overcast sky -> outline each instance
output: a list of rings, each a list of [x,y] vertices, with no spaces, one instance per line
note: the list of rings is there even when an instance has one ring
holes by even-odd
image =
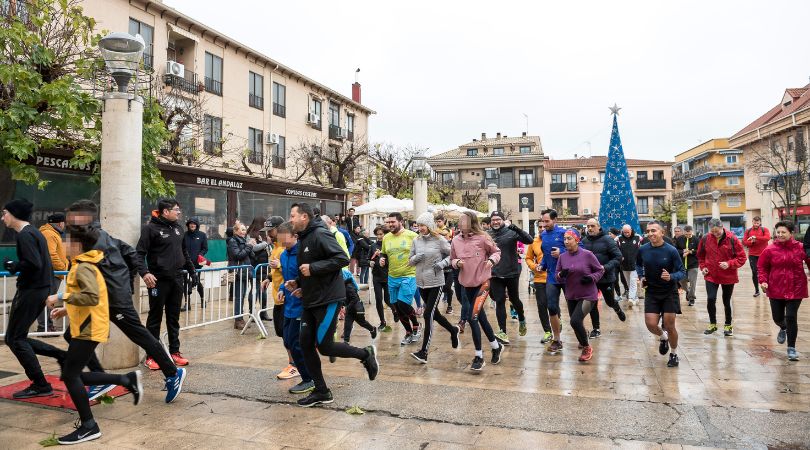
[[[778,103],[785,88],[808,85],[810,57],[805,19],[810,16],[810,1],[602,1],[352,1],[164,0],[169,5],[284,64],[350,97],[355,68],[360,67],[364,104],[378,112],[370,121],[370,140],[429,147],[431,155],[479,138],[481,133],[518,135],[527,128],[524,113],[529,116],[529,134],[540,135],[546,154],[556,159],[589,154],[607,154],[611,124],[609,108],[615,101],[621,108],[619,125],[626,157],[667,159],[710,138],[730,136]]]

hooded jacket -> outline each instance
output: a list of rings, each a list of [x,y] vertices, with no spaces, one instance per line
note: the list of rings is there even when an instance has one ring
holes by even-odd
[[[555,225],[552,231],[544,230],[540,235],[542,243],[541,245],[542,253],[541,268],[548,274],[547,282],[558,284],[562,284],[562,281],[557,281],[555,277],[555,270],[558,259],[552,256],[552,249],[556,248],[561,252],[565,251],[564,242],[563,237],[566,229],[557,225]]]
[[[55,227],[54,224],[48,223],[42,225],[39,230],[45,238],[50,255],[53,271],[64,271],[68,270],[68,259],[66,255],[66,251],[63,244],[63,238],[64,232]],[[63,278],[61,275],[57,278]]]
[[[184,233],[180,224],[176,222],[171,222],[160,216],[155,209],[149,222],[142,229],[140,237],[136,247],[136,251],[142,259],[146,261],[147,268],[142,268],[140,272],[141,277],[149,273],[158,278],[174,278],[180,276],[184,268],[190,273],[195,273],[195,267],[191,261],[185,244]]]
[[[617,240],[618,245],[623,258],[620,266],[622,271],[635,271],[638,252],[641,243],[641,239],[631,228],[631,233],[629,237],[627,237],[621,232]]]
[[[349,258],[344,250],[339,246],[335,237],[326,227],[322,220],[314,217],[303,231],[298,233],[299,240],[298,261],[299,265],[309,264],[310,276],[299,275],[297,282],[303,293],[302,301],[305,309],[315,308],[339,301],[343,301],[346,296],[341,269],[349,264]]]
[[[207,236],[204,232],[200,231],[200,227],[199,222],[195,219],[189,219],[186,223],[187,230],[184,235],[185,245],[191,261],[197,268],[202,267],[198,262],[198,258],[200,255],[205,256],[208,250]],[[192,231],[188,230],[188,225],[192,223],[196,225],[196,230]]]
[[[614,239],[604,233],[604,231],[599,231],[598,235],[592,236],[587,234],[583,236],[582,241],[583,247],[593,253],[599,262],[604,268],[604,273],[596,284],[603,285],[615,283],[622,259],[622,255],[617,243]]]
[[[543,258],[542,243],[540,236],[536,237],[531,245],[527,246],[526,259],[525,257],[526,262],[534,277],[533,280],[536,283],[546,283],[548,274],[545,270],[541,270],[542,268],[541,262]]]
[[[67,277],[66,284],[66,289],[62,296],[69,319],[71,338],[76,339],[87,340],[102,343],[107,342],[109,335],[109,312],[107,288],[102,274],[97,265],[104,257],[103,251],[91,250],[77,256],[73,261],[73,265]]]
[[[704,236],[699,243],[697,254],[700,270],[708,269],[708,274],[704,275],[704,280],[718,284],[735,284],[739,282],[737,270],[746,263],[747,258],[743,247],[735,235],[724,228],[723,233],[719,239],[709,233]],[[727,269],[723,269],[718,265],[722,262],[726,262],[730,265]]]
[[[277,295],[285,279],[282,272],[281,267],[269,269],[268,277],[271,281],[271,291],[270,293],[276,304],[278,304]],[[276,239],[270,252],[269,260],[281,260],[281,255],[286,251],[283,245]]]
[[[279,256],[280,265],[278,270],[282,277],[282,281],[290,280],[294,280],[299,277],[299,273],[297,259],[299,245],[297,242],[292,248],[282,250]],[[293,296],[291,292],[284,287],[282,282],[279,289],[284,295],[284,318],[296,319],[301,317],[303,308],[301,298]]]
[[[235,235],[228,241],[227,247],[228,263],[229,266],[236,266],[251,265],[252,248],[247,243],[245,238]]]
[[[762,251],[757,264],[758,272],[758,283],[768,283],[767,295],[770,299],[800,300],[808,297],[808,285],[802,262],[810,269],[810,258],[805,254],[802,243],[792,238],[784,242],[776,240]]]
[[[498,278],[515,278],[520,276],[522,269],[517,247],[517,243],[531,244],[534,240],[528,233],[515,225],[513,224],[507,226],[503,226],[497,229],[491,228],[489,233],[501,252],[501,256],[500,263],[492,268],[492,276]]]
[[[444,286],[445,282],[444,275],[444,268],[449,266],[450,244],[443,236],[435,236],[429,235],[421,235],[413,240],[408,264],[416,268],[416,282],[418,287],[423,289],[435,287]]]
[[[136,274],[147,273],[146,269],[140,256],[133,247],[122,241],[111,236],[105,231],[94,224],[99,233],[99,237],[94,247],[95,250],[101,250],[104,254],[104,258],[96,264],[103,276],[107,287],[109,306],[123,308],[132,307],[133,283]]]
[[[460,269],[458,281],[462,286],[471,288],[479,286],[492,277],[492,270],[485,264],[488,259],[496,266],[501,259],[501,251],[488,234],[469,234],[465,237],[463,233],[459,233],[453,239],[451,245],[450,263],[453,268]],[[458,262],[463,260],[463,266],[459,267]]]

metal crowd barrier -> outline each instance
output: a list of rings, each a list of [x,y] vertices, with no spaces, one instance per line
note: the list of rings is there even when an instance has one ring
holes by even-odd
[[[0,328],[0,338],[4,338],[6,333],[10,313],[14,296],[14,292],[16,292],[16,285],[12,287],[11,283],[17,282],[8,280],[17,277],[6,271],[0,271],[0,277],[3,279],[0,282],[0,289],[2,289],[2,297],[0,297],[0,314],[2,314],[2,328]],[[50,312],[46,306],[44,309],[44,325],[45,331],[41,332],[29,332],[28,337],[40,337],[61,336],[64,332],[67,322],[67,315],[61,319],[61,330],[51,331],[47,331],[52,323],[50,316]],[[66,276],[68,271],[53,271],[54,276]]]
[[[268,277],[270,268],[268,263],[264,263],[258,265],[253,268],[251,280],[252,280],[252,296],[253,302],[251,308],[252,313],[246,321],[245,329],[249,326],[251,322],[255,323],[264,337],[268,337],[269,333],[261,318],[261,313],[268,313],[272,316],[272,312],[274,304],[274,300],[269,292],[270,286],[266,290],[261,287],[262,281]],[[244,333],[244,328],[241,333]]]

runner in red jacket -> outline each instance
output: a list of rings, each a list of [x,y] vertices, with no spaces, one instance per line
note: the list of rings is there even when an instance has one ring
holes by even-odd
[[[748,258],[752,273],[752,277],[755,290],[754,297],[760,296],[758,277],[758,267],[757,265],[759,257],[763,251],[768,245],[771,238],[770,231],[766,228],[761,226],[761,218],[757,216],[753,218],[753,226],[745,231],[744,237],[742,243],[744,246],[748,247]]]
[[[714,218],[709,221],[710,232],[699,242],[697,254],[700,269],[706,281],[707,305],[710,323],[704,334],[711,334],[717,331],[716,312],[716,301],[718,289],[722,286],[722,294],[725,317],[724,336],[733,336],[732,317],[732,296],[734,285],[739,282],[737,270],[745,264],[746,256],[743,247],[734,234],[724,228],[720,219]]]

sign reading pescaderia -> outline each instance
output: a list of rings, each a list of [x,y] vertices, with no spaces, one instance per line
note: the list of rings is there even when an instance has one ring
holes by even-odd
[[[285,193],[288,195],[293,196],[304,197],[317,198],[318,196],[317,192],[301,190],[299,189],[286,189]]]
[[[227,180],[218,178],[208,177],[196,177],[196,183],[200,185],[218,187],[236,189],[243,189],[243,183],[238,181]]]
[[[94,165],[90,164],[85,165],[71,166],[69,157],[65,157],[42,155],[37,155],[34,163],[37,167],[54,168],[75,171],[82,171],[91,172]]]

